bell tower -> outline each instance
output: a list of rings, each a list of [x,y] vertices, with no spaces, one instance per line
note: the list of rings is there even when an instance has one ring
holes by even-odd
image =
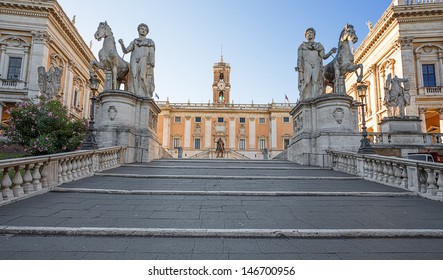
[[[223,58],[223,54],[221,54],[220,62],[214,64],[213,69],[214,78],[212,87],[213,91],[213,104],[226,104],[230,103],[230,91],[231,87],[230,82],[230,72],[231,68],[229,64],[224,62]]]

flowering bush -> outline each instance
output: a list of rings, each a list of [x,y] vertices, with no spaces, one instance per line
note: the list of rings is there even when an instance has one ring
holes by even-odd
[[[10,110],[10,119],[8,123],[2,127],[11,144],[20,144],[24,146],[26,152],[32,155],[40,155],[72,151],[78,149],[85,138],[87,130],[86,120],[70,119],[67,108],[59,100],[46,100],[41,98],[38,103],[34,103],[30,100],[26,100]]]

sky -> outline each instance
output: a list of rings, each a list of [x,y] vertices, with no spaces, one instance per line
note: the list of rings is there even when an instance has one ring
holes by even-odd
[[[92,40],[94,44],[92,50],[96,57],[104,41],[96,41],[93,36],[97,29],[99,22],[106,20],[112,29],[116,40],[123,39],[126,46],[134,39],[138,37],[137,26],[143,22],[151,29],[148,35],[156,44],[155,91],[162,102],[168,98],[170,102],[206,103],[212,99],[213,64],[219,62],[222,49],[224,61],[231,64],[231,100],[236,104],[265,104],[273,102],[285,103],[285,94],[291,102],[296,102],[299,97],[297,85],[297,74],[294,69],[297,62],[297,48],[305,40],[304,33],[309,26],[315,28],[317,35],[315,40],[322,43],[327,51],[337,46],[339,34],[346,23],[353,24],[359,39],[355,48],[363,41],[369,31],[366,23],[370,21],[375,25],[382,14],[391,4],[391,0],[342,0],[338,1],[318,0],[312,1],[302,0],[127,0],[57,0],[69,18],[76,16],[76,27],[87,44]],[[129,62],[130,53],[123,58]],[[117,43],[118,52],[122,55],[120,47]]]

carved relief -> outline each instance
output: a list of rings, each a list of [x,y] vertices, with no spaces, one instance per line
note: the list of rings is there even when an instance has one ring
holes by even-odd
[[[338,124],[341,124],[344,118],[345,114],[343,109],[341,108],[336,108],[333,113],[333,117]]]
[[[156,130],[157,128],[158,118],[157,114],[156,114],[152,111],[150,109],[149,114],[149,128],[154,129],[152,130]]]
[[[115,106],[109,106],[108,111],[108,116],[111,121],[113,121],[117,115],[118,112]]]
[[[194,136],[201,136],[202,132],[201,133],[201,128],[200,124],[196,124],[195,128],[194,129]]]

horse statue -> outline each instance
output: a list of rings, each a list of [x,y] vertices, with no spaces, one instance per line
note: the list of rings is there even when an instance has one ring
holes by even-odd
[[[220,138],[219,138],[216,143],[216,158],[222,158],[224,157],[224,153],[225,149],[223,140]]]
[[[335,94],[346,95],[345,80],[345,75],[350,72],[355,72],[357,76],[357,82],[361,82],[363,75],[363,64],[354,65],[354,56],[351,50],[349,40],[354,44],[359,40],[355,32],[354,25],[346,24],[340,35],[337,54],[335,58],[331,62],[324,66],[323,72],[324,80],[324,87],[329,86],[333,87]],[[360,73],[358,73],[357,69],[360,69]]]
[[[111,71],[112,75],[112,89],[120,89],[120,84],[125,82],[127,75],[129,71],[129,63],[123,60],[119,55],[117,51],[114,37],[111,29],[106,21],[104,22],[100,22],[96,32],[94,35],[95,39],[99,41],[104,37],[103,46],[99,53],[99,61],[90,60],[90,70],[91,76],[93,71],[93,66],[106,71]]]

